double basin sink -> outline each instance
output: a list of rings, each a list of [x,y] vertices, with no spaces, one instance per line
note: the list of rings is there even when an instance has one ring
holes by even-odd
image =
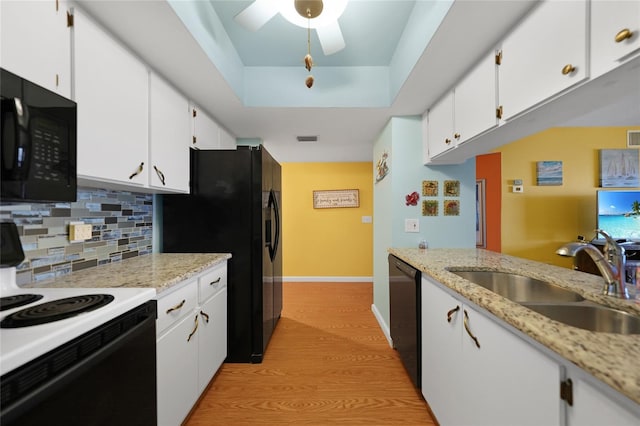
[[[626,334],[640,334],[640,318],[625,312],[587,301],[579,294],[547,282],[533,278],[507,272],[471,270],[462,271],[458,270],[448,270],[452,273],[526,307],[553,320],[575,327],[595,332]]]

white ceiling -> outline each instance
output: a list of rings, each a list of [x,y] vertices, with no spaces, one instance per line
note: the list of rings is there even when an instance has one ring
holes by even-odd
[[[238,25],[232,18],[250,4],[252,0],[175,0],[174,7],[164,0],[83,0],[76,2],[115,34],[155,70],[171,81],[194,102],[211,113],[219,123],[238,138],[260,139],[280,162],[307,161],[372,161],[372,143],[392,116],[421,115],[512,27],[536,2],[532,0],[456,0],[447,11],[444,20],[439,24],[431,22],[428,16],[418,15],[418,11],[452,2],[421,0],[351,0],[339,22],[346,44],[344,51],[325,57],[318,46],[314,51],[316,85],[308,90],[303,84],[307,73],[301,63],[306,50],[306,31],[276,16],[257,32],[251,33]],[[363,102],[361,95],[345,86],[332,85],[332,78],[321,78],[337,70],[350,74],[356,87],[375,73],[389,73],[388,92],[386,102]],[[290,86],[271,88],[274,95],[257,103],[251,96],[273,84],[285,84]],[[175,7],[188,8],[196,15],[195,22],[184,23],[175,12]],[[295,140],[297,135],[318,135],[317,143],[300,143]],[[411,42],[424,38],[424,47],[411,57]],[[380,89],[375,82],[369,86],[371,92]],[[400,75],[403,81],[394,83],[393,79]],[[317,46],[318,40],[314,35],[311,44]]]

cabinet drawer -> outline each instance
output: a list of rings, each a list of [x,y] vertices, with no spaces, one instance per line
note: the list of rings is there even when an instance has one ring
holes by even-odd
[[[157,304],[158,311],[157,328],[157,336],[168,327],[185,315],[194,311],[197,305],[197,287],[194,280],[188,283],[178,290],[158,299]]]
[[[199,278],[199,300],[201,303],[205,301],[222,289],[227,286],[227,267],[226,262],[215,267],[211,270],[207,272]]]

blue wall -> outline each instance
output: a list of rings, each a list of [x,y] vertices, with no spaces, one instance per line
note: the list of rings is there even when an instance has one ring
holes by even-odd
[[[374,144],[374,176],[376,176],[376,163],[385,151],[389,154],[387,162],[391,171],[384,179],[374,185],[374,307],[388,327],[389,321],[388,269],[387,255],[389,247],[417,247],[420,239],[427,239],[430,248],[454,248],[475,247],[475,159],[471,159],[462,165],[444,166],[426,166],[422,164],[422,133],[421,116],[392,118]],[[460,184],[460,197],[444,197],[443,190],[445,180],[458,180]],[[422,180],[438,180],[438,195],[434,197],[422,197]],[[439,205],[438,216],[422,216],[422,204],[423,200],[437,200]],[[460,200],[460,214],[456,216],[444,216],[443,209],[445,200]],[[406,218],[411,219],[419,219],[419,233],[405,233],[404,228]],[[421,194],[417,206],[406,206],[405,197],[415,191]]]

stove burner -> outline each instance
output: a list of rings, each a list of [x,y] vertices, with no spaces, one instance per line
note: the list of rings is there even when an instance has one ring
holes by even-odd
[[[9,315],[0,322],[0,328],[16,328],[42,324],[64,319],[75,316],[82,313],[91,311],[104,306],[114,300],[113,295],[103,294],[95,294],[93,295],[84,295],[55,300],[26,308]]]
[[[17,307],[32,303],[40,299],[44,296],[37,294],[19,294],[11,296],[0,297],[0,311],[8,310]]]

